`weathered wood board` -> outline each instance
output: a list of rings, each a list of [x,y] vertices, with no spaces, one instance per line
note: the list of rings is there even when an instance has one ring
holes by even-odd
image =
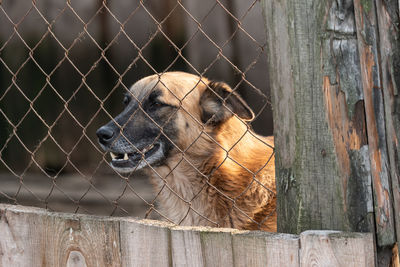
[[[233,235],[233,253],[235,266],[296,266],[299,262],[299,237],[296,235],[281,234],[271,233],[269,234],[261,232],[240,232]]]
[[[379,38],[376,18],[375,1],[371,0],[354,0],[354,9],[357,32],[359,54],[364,97],[369,149],[371,165],[371,172],[375,204],[375,217],[378,246],[393,245],[395,241],[394,233],[394,223],[391,186],[390,166],[387,148],[388,149],[386,137],[385,114],[381,77],[378,47]]]
[[[68,263],[72,265],[85,266],[121,266],[120,258],[119,225],[118,221],[91,216],[81,216],[70,214],[49,213],[42,209],[18,206],[0,205],[0,266],[64,266]]]
[[[303,233],[300,237],[296,235],[271,233],[256,231],[242,231],[231,229],[200,227],[181,227],[158,221],[146,220],[140,221],[128,218],[116,218],[49,212],[43,209],[0,204],[0,266],[155,266],[159,267],[166,266],[306,266],[316,258],[322,266],[374,266],[374,248],[371,234],[349,233],[320,231]]]
[[[347,231],[374,232],[373,204],[368,143],[364,107],[364,96],[361,79],[361,73],[352,1],[320,1],[264,0],[267,38],[267,50],[270,69],[271,92],[274,114],[274,127],[276,158],[278,231],[297,234],[308,229],[327,229]]]
[[[306,231],[300,234],[300,240],[303,245],[300,251],[300,262],[301,266],[346,266],[350,267],[365,266],[374,266],[375,262],[374,254],[367,252],[372,252],[374,249],[373,235],[369,235],[367,239],[365,235],[357,233],[346,233],[348,234],[332,231]]]
[[[368,266],[374,266],[375,262],[373,251],[374,251],[374,246],[372,234],[367,237],[363,234],[355,233],[343,233],[332,231],[304,231],[300,236],[302,246],[300,250],[300,260],[301,266],[345,266],[349,267]]]
[[[170,240],[170,232],[169,228],[174,225],[157,221],[144,220],[142,221],[130,220],[125,219],[120,221],[121,254],[123,266],[169,266],[171,262],[170,247],[169,248]]]
[[[395,244],[400,242],[400,100],[399,92],[400,76],[400,40],[399,15],[400,5],[398,0],[342,0],[334,1],[302,0],[262,0],[266,25],[268,62],[274,118],[274,127],[276,160],[278,231],[297,234],[308,229],[329,229],[356,232],[374,232],[379,261],[386,257],[385,262],[390,261],[390,252]]]
[[[400,11],[400,1],[392,0],[388,1],[376,1],[376,8],[378,24],[379,40],[380,45],[379,50],[381,63],[382,83],[382,89],[384,98],[385,120],[386,124],[389,164],[393,197],[394,215],[395,226],[397,235],[397,244],[400,244],[400,141],[400,93],[399,95],[400,85],[400,19],[398,15]]]

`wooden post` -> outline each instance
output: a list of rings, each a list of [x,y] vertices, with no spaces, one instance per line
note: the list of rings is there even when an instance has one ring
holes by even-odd
[[[339,1],[281,1],[265,0],[265,9],[267,24],[267,39],[274,119],[278,197],[278,231],[296,233],[311,229],[316,229],[373,231],[373,209],[369,157],[369,152],[367,142],[363,95],[357,48],[357,40],[352,9]]]
[[[396,229],[397,249],[399,249],[400,241],[400,141],[400,97],[399,93],[400,87],[400,20],[399,16],[400,10],[400,1],[393,0],[389,1],[376,1],[376,9],[378,24],[379,39],[378,41],[380,45],[379,50],[381,71],[382,75],[381,82],[381,89],[383,92],[384,110],[387,142],[387,150],[389,162],[389,170],[391,178],[391,183],[393,195],[395,228]]]
[[[375,232],[378,247],[391,246],[399,239],[400,198],[399,175],[400,102],[398,94],[400,83],[399,29],[398,0],[349,0],[327,1],[285,0],[281,1],[263,0],[267,37],[267,48],[273,107],[278,201],[278,232],[298,233],[310,229],[321,229]]]
[[[384,115],[384,106],[379,57],[378,50],[378,40],[376,14],[373,0],[358,0],[354,0],[354,7],[357,29],[358,47],[360,58],[361,75],[364,93],[369,149],[371,165],[371,173],[374,192],[375,214],[376,229],[378,245],[382,246],[394,244],[394,223],[390,184],[389,160],[388,156],[385,124]]]

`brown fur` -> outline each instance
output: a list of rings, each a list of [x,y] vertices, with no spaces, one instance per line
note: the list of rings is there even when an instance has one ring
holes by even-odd
[[[398,250],[399,252],[398,243],[396,243],[393,248],[392,250],[392,254],[391,265],[389,266],[394,267],[400,267],[400,262],[399,255]]]
[[[160,192],[158,198],[161,214],[176,223],[183,225],[195,225],[229,227],[241,229],[260,229],[268,231],[276,231],[276,210],[275,175],[273,151],[273,138],[260,136],[251,131],[247,124],[241,119],[236,116],[232,116],[222,123],[217,125],[210,124],[203,125],[201,121],[204,110],[217,108],[217,103],[211,102],[200,104],[200,100],[210,82],[204,78],[181,72],[172,72],[161,75],[161,79],[155,75],[147,77],[134,84],[130,92],[139,98],[155,88],[162,90],[162,100],[166,103],[181,107],[173,117],[174,122],[178,131],[175,143],[184,153],[176,149],[171,152],[165,164],[161,166],[147,169],[157,193]]]

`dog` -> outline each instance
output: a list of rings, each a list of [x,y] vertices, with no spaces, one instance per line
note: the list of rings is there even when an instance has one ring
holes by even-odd
[[[160,215],[179,225],[226,227],[253,230],[258,229],[272,232],[276,231],[276,197],[273,137],[262,137],[253,132],[248,123],[254,119],[254,113],[242,98],[226,83],[211,81],[206,78],[183,72],[167,72],[146,77],[136,82],[124,96],[125,109],[108,123],[97,130],[98,141],[105,152],[109,152],[111,156],[110,166],[119,173],[130,173],[142,169],[147,172],[158,195]]]

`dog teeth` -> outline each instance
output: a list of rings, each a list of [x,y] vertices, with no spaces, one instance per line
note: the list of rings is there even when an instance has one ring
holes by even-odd
[[[128,160],[129,158],[128,154],[126,153],[123,154],[123,158],[121,157],[122,155],[120,154],[116,154],[112,152],[110,152],[110,153],[112,160],[117,161]]]
[[[152,149],[154,146],[154,144],[151,145],[142,150],[142,153],[145,153]]]
[[[112,159],[112,161],[125,161],[129,160],[129,156],[128,153],[121,154],[112,152],[110,152],[110,155]],[[147,153],[149,151],[154,148],[154,144],[152,144],[144,148],[141,152],[143,154]]]

